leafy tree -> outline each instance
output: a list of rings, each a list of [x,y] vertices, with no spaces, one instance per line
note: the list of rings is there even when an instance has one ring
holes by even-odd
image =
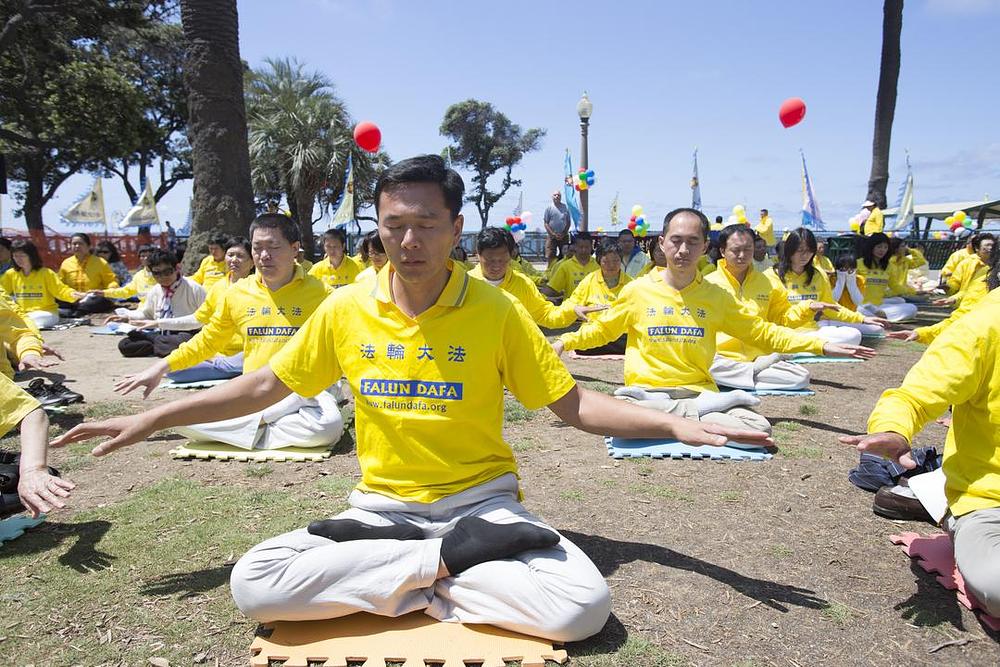
[[[888,169],[891,135],[896,103],[898,81],[901,62],[901,37],[903,0],[885,0],[883,10],[882,48],[876,106],[873,145],[873,156],[869,181],[867,198],[883,209],[886,205],[886,191],[888,180]]]
[[[188,138],[190,142],[194,181],[192,211],[193,217],[193,233],[188,245],[190,252],[185,264],[199,260],[198,253],[207,248],[207,237],[214,231],[232,234],[245,234],[254,212],[247,141],[246,113],[243,92],[243,65],[239,54],[237,0],[181,0],[181,15],[185,44],[184,80],[188,95]]]
[[[513,186],[521,186],[521,180],[512,178],[512,170],[526,154],[539,148],[546,130],[536,128],[525,131],[518,125],[513,123],[490,103],[470,99],[450,106],[446,111],[439,133],[454,142],[449,147],[453,162],[462,165],[474,174],[472,180],[474,187],[466,197],[467,202],[474,203],[480,215],[483,227],[487,225],[490,210],[503,195]],[[502,174],[500,189],[494,192],[488,188],[489,178],[498,172]]]

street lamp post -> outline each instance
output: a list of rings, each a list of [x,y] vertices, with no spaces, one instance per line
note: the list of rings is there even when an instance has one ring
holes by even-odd
[[[588,169],[588,138],[589,120],[592,114],[593,106],[585,91],[577,105],[577,112],[580,119],[581,137],[581,159],[580,168],[584,171]],[[589,210],[589,194],[588,190],[580,190],[581,210],[581,219],[580,230],[585,232],[588,230]]]

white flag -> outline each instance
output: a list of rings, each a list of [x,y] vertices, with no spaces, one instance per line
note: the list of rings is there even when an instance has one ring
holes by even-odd
[[[139,199],[133,207],[128,211],[123,219],[118,226],[121,229],[144,226],[159,225],[159,220],[156,208],[156,203],[151,188],[150,181],[147,180],[145,188]]]
[[[104,226],[106,222],[105,208],[103,195],[102,182],[101,178],[95,178],[90,190],[68,208],[61,215],[62,221],[69,224],[97,225]]]

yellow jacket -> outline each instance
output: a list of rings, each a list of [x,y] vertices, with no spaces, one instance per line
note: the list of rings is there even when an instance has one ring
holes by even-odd
[[[967,290],[964,297],[960,302],[957,308],[946,318],[932,325],[918,328],[914,330],[917,335],[917,341],[929,345],[941,333],[964,315],[972,310],[989,292],[986,281],[983,279],[974,281]]]
[[[879,232],[883,232],[884,228],[884,217],[880,208],[876,206],[872,210],[869,216],[864,223],[864,235],[869,236]]]
[[[157,282],[148,268],[142,268],[133,275],[131,281],[125,285],[120,287],[104,290],[104,297],[112,299],[127,299],[135,296],[142,300],[144,300],[149,290],[157,284]]]
[[[953,421],[946,438],[943,467],[946,479],[946,493],[952,513],[957,517],[976,510],[1000,506],[1000,362],[1000,290],[994,290],[983,299],[977,307],[945,330],[926,350],[921,358],[908,372],[901,386],[883,393],[868,421],[868,433],[896,432],[911,442],[924,425],[953,406]]]
[[[889,290],[889,294],[893,296],[907,296],[916,294],[916,290],[908,284],[908,274],[910,267],[910,261],[908,257],[901,259],[894,255],[889,260],[888,268]]]
[[[31,271],[26,277],[23,272],[17,269],[13,269],[6,272],[0,277],[0,285],[18,304],[23,311],[43,311],[55,314],[59,311],[55,299],[73,303],[77,300],[73,295],[73,290],[59,280],[58,276],[51,269],[43,268]]]
[[[93,289],[104,289],[118,287],[117,278],[108,263],[102,258],[90,254],[83,263],[79,262],[74,254],[63,261],[58,272],[59,279],[72,289],[78,291],[83,292]]]
[[[975,255],[975,252],[971,251],[966,245],[950,254],[940,272],[941,277],[945,278],[953,273],[961,262]]]
[[[972,283],[976,280],[984,279],[988,273],[989,269],[988,265],[979,258],[978,254],[973,254],[958,265],[954,272],[947,280],[947,284],[949,291],[954,292],[957,299],[961,300],[965,292]]]
[[[825,255],[820,255],[816,254],[813,258],[812,262],[815,267],[826,273],[828,277],[835,273],[835,268],[830,258]]]
[[[832,287],[825,273],[816,269],[810,282],[806,273],[796,274],[790,270],[786,272],[783,282],[774,269],[769,269],[764,275],[777,287],[783,287],[786,291],[788,300],[793,303],[817,301],[827,303],[833,303]],[[850,323],[863,323],[865,317],[859,313],[841,308],[835,311],[831,310],[822,311],[821,318]],[[810,331],[818,330],[819,326],[814,317],[809,317],[796,327],[801,330]]]
[[[768,215],[761,218],[761,219],[755,228],[755,230],[765,241],[768,246],[774,246],[776,242],[773,227],[773,219]]]
[[[716,341],[719,331],[740,337],[765,350],[790,353],[803,352],[822,354],[824,343],[818,336],[803,336],[768,322],[747,312],[730,293],[698,275],[690,285],[679,291],[667,285],[661,272],[656,271],[625,286],[614,305],[583,325],[578,331],[561,336],[566,350],[595,348],[627,334],[624,374],[625,384],[661,388],[681,387],[697,391],[719,391],[709,371],[716,352]]]
[[[558,307],[544,297],[532,281],[525,275],[514,270],[512,261],[500,284],[496,286],[521,303],[535,323],[542,327],[553,329],[565,327],[572,323],[576,317],[571,305],[567,307]],[[477,265],[472,270],[467,272],[470,277],[485,281],[481,265]]]
[[[15,306],[4,296],[0,301],[0,349],[0,373],[12,379],[14,375],[14,370],[9,361],[7,352],[11,352],[18,363],[26,354],[33,353],[42,355],[42,339],[37,329],[31,321],[19,313]]]

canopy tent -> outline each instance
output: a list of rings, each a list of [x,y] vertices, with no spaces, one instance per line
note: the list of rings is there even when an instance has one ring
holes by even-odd
[[[919,234],[920,228],[920,218],[925,218],[925,223],[923,233],[924,239],[928,236],[931,225],[934,220],[943,220],[960,210],[976,221],[976,227],[981,228],[987,220],[1000,220],[1000,200],[991,200],[987,201],[969,201],[949,202],[930,204],[914,204],[914,231]],[[883,210],[884,217],[893,217],[897,215],[898,209],[894,207]]]

